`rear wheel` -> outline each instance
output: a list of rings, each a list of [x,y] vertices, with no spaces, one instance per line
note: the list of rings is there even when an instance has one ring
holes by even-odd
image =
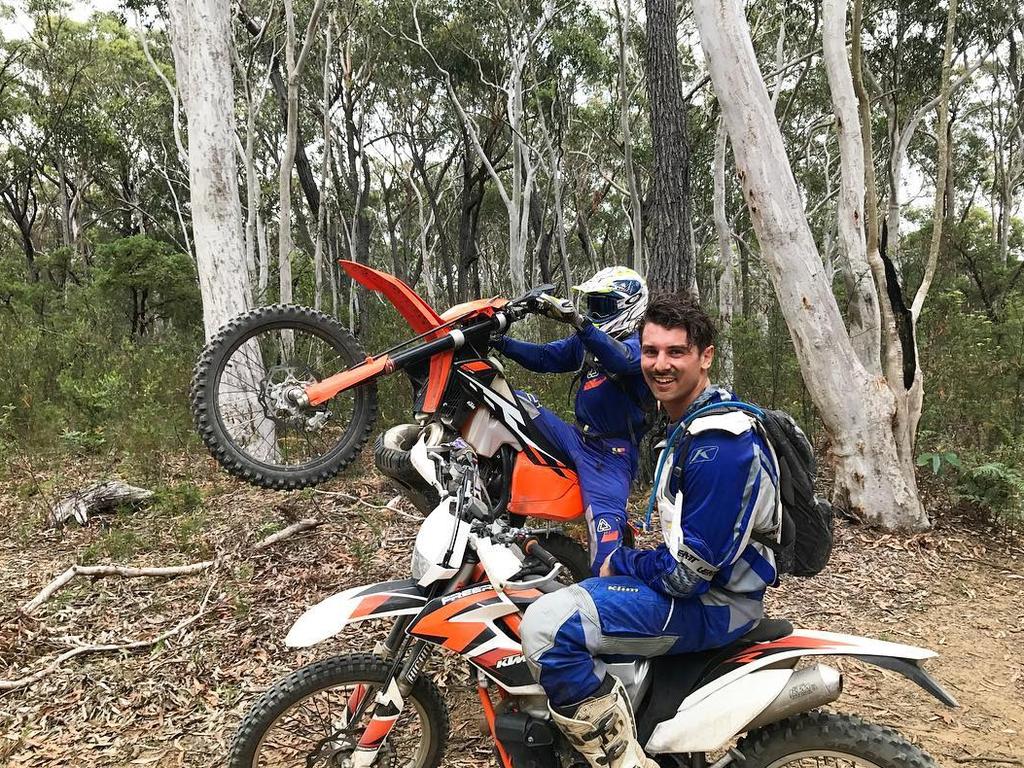
[[[559,561],[562,565],[566,583],[577,583],[592,576],[587,550],[579,543],[562,532],[553,531],[549,533],[537,536],[540,545]]]
[[[190,393],[193,416],[198,431],[214,458],[230,473],[255,485],[284,491],[325,482],[352,461],[367,440],[376,417],[376,388],[372,382],[344,392],[317,406],[304,406],[294,400],[304,387],[362,363],[366,356],[355,338],[332,316],[299,306],[278,305],[254,309],[230,321],[206,345],[196,365]]]
[[[371,701],[360,720],[349,721],[361,700],[375,695],[388,678],[390,666],[372,654],[351,654],[318,661],[288,675],[273,685],[250,709],[236,733],[228,761],[229,768],[263,768],[293,766],[308,768],[338,768],[348,764],[375,708]],[[421,675],[405,699],[404,708],[379,751],[374,765],[383,768],[434,768],[442,760],[449,733],[448,712],[440,693],[432,681]]]
[[[938,768],[933,759],[894,730],[866,722],[852,716],[815,711],[796,715],[753,732],[739,742],[737,748],[744,755],[743,768],[877,768]]]
[[[374,462],[378,470],[392,481],[417,509],[424,514],[428,514],[439,504],[439,495],[436,489],[423,478],[412,464],[410,452],[421,434],[422,428],[419,424],[403,424],[392,427],[379,435],[374,444]]]

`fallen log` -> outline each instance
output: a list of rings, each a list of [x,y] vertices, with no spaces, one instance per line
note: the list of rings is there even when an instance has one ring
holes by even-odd
[[[114,510],[121,507],[137,508],[145,504],[153,495],[152,491],[130,485],[117,479],[94,484],[67,496],[51,508],[49,515],[50,525],[63,526],[73,517],[80,525],[86,525],[91,514]]]

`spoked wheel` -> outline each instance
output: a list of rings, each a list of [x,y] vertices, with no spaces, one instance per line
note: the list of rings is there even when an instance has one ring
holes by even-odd
[[[743,768],[938,768],[933,759],[894,730],[865,722],[853,716],[818,712],[807,712],[754,731],[736,745],[745,758]]]
[[[297,670],[278,682],[253,705],[238,730],[229,757],[229,768],[341,768],[348,765],[372,715],[374,698],[387,677],[390,666],[371,654],[352,654],[319,661]],[[404,709],[380,750],[374,765],[383,768],[433,768],[440,763],[447,742],[449,725],[447,709],[436,686],[427,678],[421,676],[405,699]],[[352,719],[362,700],[369,700],[361,717]]]
[[[346,391],[317,406],[302,406],[300,396],[304,387],[362,363],[366,357],[356,339],[332,317],[307,308],[277,305],[253,310],[229,322],[207,344],[195,368],[191,391],[192,412],[198,431],[213,456],[230,473],[258,486],[283,490],[301,488],[326,481],[352,461],[367,440],[376,417],[376,387],[371,383]]]

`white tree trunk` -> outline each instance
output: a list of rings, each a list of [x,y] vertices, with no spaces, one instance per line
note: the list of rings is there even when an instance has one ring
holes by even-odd
[[[864,158],[857,101],[846,48],[846,0],[825,0],[823,8],[823,42],[824,60],[834,108],[840,152],[841,185],[838,203],[838,222],[840,251],[849,270],[849,335],[858,358],[867,371],[875,375],[881,374],[881,337],[880,314],[876,289],[867,259],[864,229]]]
[[[430,304],[436,307],[436,287],[434,282],[432,261],[433,251],[430,234],[435,222],[433,208],[427,218],[426,214],[426,208],[422,194],[416,181],[411,179],[411,186],[417,201],[417,207],[419,227],[418,242],[422,259],[422,266],[421,271],[422,279]]]
[[[188,148],[192,220],[205,329],[207,339],[230,318],[248,309],[251,303],[251,291],[246,270],[234,138],[234,93],[230,55],[231,47],[231,6],[227,0],[171,0],[168,9],[178,88],[182,95],[188,122]]]
[[[187,116],[191,204],[196,257],[207,340],[232,317],[247,310],[251,304],[251,291],[246,266],[235,148],[234,94],[231,63],[230,4],[225,0],[172,0],[168,5],[176,76]],[[231,375],[244,389],[226,408],[225,418],[232,425],[256,424],[249,435],[254,453],[270,458],[275,454],[274,425],[251,392],[255,392],[264,373],[258,347],[253,343],[243,363],[231,364]]]
[[[629,73],[628,50],[628,34],[632,25],[632,11],[631,0],[625,0],[625,8],[621,15],[617,1],[614,6],[618,27],[617,31],[619,67],[618,76],[618,88],[620,119],[624,152],[624,172],[626,176],[630,199],[629,218],[632,241],[632,268],[641,274],[646,272],[643,255],[642,203],[637,182],[632,152],[633,142],[629,109],[631,102],[627,78]]]
[[[868,372],[859,361],[847,336],[813,239],[751,42],[749,28],[739,0],[694,0],[694,15],[710,73],[734,150],[737,173],[759,242],[795,347],[807,387],[831,435],[836,459],[836,500],[868,522],[890,528],[923,529],[929,524],[918,497],[912,462],[900,461],[890,424],[895,408],[894,397],[883,379]]]
[[[728,136],[723,121],[719,119],[714,152],[714,202],[713,213],[718,245],[718,258],[721,274],[718,283],[718,299],[720,326],[725,333],[717,345],[719,368],[719,383],[731,389],[735,384],[732,336],[732,324],[736,300],[735,291],[735,258],[731,229],[726,212],[726,184],[725,173]]]
[[[284,0],[286,23],[286,41],[287,107],[285,152],[281,164],[279,182],[279,302],[289,304],[293,301],[291,258],[294,247],[291,235],[291,180],[297,148],[299,82],[304,63],[311,47],[312,37],[323,8],[324,0],[318,0],[312,11],[301,51],[296,51],[297,43],[293,0]]]

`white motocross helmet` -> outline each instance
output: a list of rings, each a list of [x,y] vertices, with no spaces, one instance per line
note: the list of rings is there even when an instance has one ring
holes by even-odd
[[[573,286],[573,290],[580,292],[580,310],[597,328],[613,337],[621,337],[633,332],[647,309],[649,294],[646,282],[638,272],[625,267],[617,266],[604,269],[582,284]]]

